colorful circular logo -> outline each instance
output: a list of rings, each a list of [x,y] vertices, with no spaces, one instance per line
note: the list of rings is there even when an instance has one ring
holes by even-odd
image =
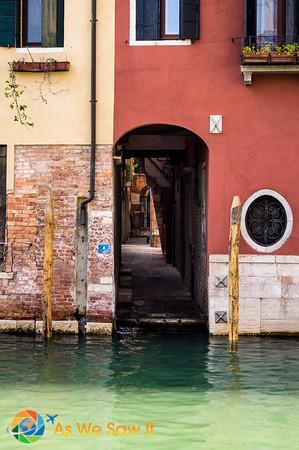
[[[45,424],[43,419],[37,412],[30,410],[23,410],[17,414],[13,419],[8,429],[9,433],[13,435],[17,440],[23,443],[33,443],[40,439],[43,435],[45,431]]]

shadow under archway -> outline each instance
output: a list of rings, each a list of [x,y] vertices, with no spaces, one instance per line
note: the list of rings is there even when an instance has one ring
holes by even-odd
[[[115,169],[114,173],[115,211],[115,274],[117,298],[116,307],[116,322],[136,325],[186,325],[197,326],[207,322],[208,301],[207,294],[206,208],[207,209],[206,193],[208,162],[208,149],[203,140],[191,131],[178,126],[162,124],[141,126],[130,131],[119,139],[114,148]]]

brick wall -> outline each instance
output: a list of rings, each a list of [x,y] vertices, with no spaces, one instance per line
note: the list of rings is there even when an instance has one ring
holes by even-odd
[[[15,192],[8,194],[7,223],[7,242],[27,242],[32,245],[15,246],[13,266],[14,280],[0,280],[0,319],[41,319],[41,311],[45,210],[46,193],[51,185],[54,195],[55,222],[54,259],[53,314],[53,320],[73,319],[75,311],[76,248],[76,236],[77,198],[87,196],[89,188],[89,159],[90,151],[88,146],[16,146],[15,151]],[[89,207],[88,218],[89,247],[88,254],[88,298],[87,309],[88,319],[97,321],[108,322],[112,320],[114,307],[113,280],[113,265],[112,254],[102,255],[97,254],[97,244],[103,242],[113,244],[112,203],[112,145],[97,147],[96,182],[96,192],[95,199]]]

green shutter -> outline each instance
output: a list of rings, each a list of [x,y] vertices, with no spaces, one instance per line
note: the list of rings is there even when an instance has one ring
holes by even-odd
[[[136,0],[136,40],[158,40],[160,37],[160,9],[159,0]]]
[[[18,43],[19,19],[19,0],[0,0],[0,47],[14,47]]]
[[[57,47],[64,47],[64,0],[57,0],[57,44],[56,42]]]
[[[181,0],[180,5],[180,39],[190,39],[194,40],[199,39],[200,14],[200,0]]]

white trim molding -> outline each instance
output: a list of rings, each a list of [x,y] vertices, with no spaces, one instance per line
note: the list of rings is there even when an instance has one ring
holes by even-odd
[[[51,47],[53,48],[47,47],[25,47],[21,48],[17,48],[16,50],[16,53],[23,54],[41,54],[46,53],[44,54],[51,53],[61,53],[65,51],[66,50],[62,47]]]
[[[148,41],[136,40],[136,0],[130,0],[130,26],[129,45],[132,46],[189,46],[193,43],[190,39],[182,40],[158,40]]]
[[[140,41],[134,40],[130,40],[129,45],[132,46],[188,46],[192,44],[191,40],[162,40],[146,41],[138,40]]]
[[[277,192],[270,189],[263,189],[258,191],[257,191],[248,198],[243,205],[241,223],[241,229],[242,235],[244,239],[249,246],[255,250],[260,253],[271,253],[277,250],[283,246],[290,236],[292,232],[293,224],[293,214],[290,206],[286,199],[282,195]],[[258,198],[266,195],[271,196],[277,199],[283,206],[285,210],[287,218],[287,224],[286,229],[282,237],[279,241],[274,244],[270,246],[264,246],[260,245],[253,241],[247,231],[245,220],[248,209],[252,202]]]

